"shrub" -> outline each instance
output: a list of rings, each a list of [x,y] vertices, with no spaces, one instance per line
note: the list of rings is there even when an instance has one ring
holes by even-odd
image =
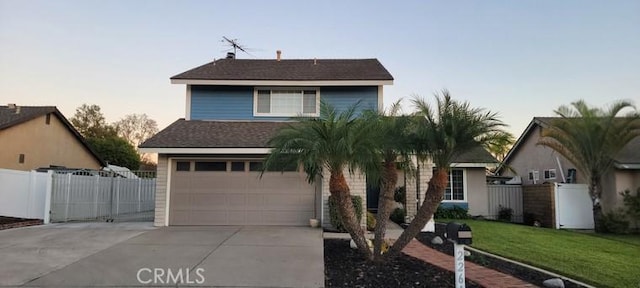
[[[437,208],[437,209],[434,215],[434,218],[441,219],[469,219],[468,210],[459,206],[455,205],[452,207],[448,208],[442,207],[442,205]]]
[[[513,211],[514,210],[508,207],[504,207],[500,205],[499,208],[498,216],[498,220],[509,222],[512,220]]]
[[[406,214],[406,210],[402,208],[397,208],[391,213],[390,217],[390,221],[391,220],[399,225],[404,223],[405,221]]]
[[[394,201],[400,203],[405,203],[406,187],[404,186],[403,186],[396,188],[396,189],[394,193]]]
[[[342,222],[342,219],[339,214],[337,205],[337,201],[334,196],[330,195],[329,198],[329,205],[330,221],[333,227],[342,232],[347,232]],[[361,221],[363,212],[362,207],[362,198],[359,196],[351,196],[352,202],[355,209],[357,220],[359,222]]]
[[[373,231],[375,228],[376,223],[376,219],[375,214],[371,213],[372,212],[367,212],[367,216],[366,220],[367,230],[369,231]]]
[[[627,190],[619,194],[623,195],[623,201],[625,208],[625,213],[628,218],[633,221],[637,229],[639,225],[640,219],[640,187],[636,190],[636,194],[635,196],[631,194],[631,191]]]
[[[629,221],[625,219],[625,214],[623,210],[616,210],[618,211],[613,211],[603,214],[601,221],[602,227],[603,225],[604,232],[608,233],[621,234],[625,234],[629,232]]]

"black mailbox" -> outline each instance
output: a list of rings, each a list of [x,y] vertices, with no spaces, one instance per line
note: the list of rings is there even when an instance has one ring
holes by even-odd
[[[446,227],[446,235],[448,239],[457,243],[457,244],[461,244],[468,245],[472,244],[472,236],[471,229],[468,225],[464,224],[454,223],[456,222],[449,222]]]

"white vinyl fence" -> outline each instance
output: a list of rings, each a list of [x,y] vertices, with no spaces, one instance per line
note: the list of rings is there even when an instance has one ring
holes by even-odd
[[[53,177],[51,208],[51,222],[58,222],[92,220],[125,221],[153,221],[153,213],[155,206],[155,188],[156,178],[139,177],[131,174],[132,178],[125,178],[121,174],[101,172],[94,175],[75,175],[71,173],[64,173],[56,172]]]
[[[81,170],[77,171],[53,171],[43,172],[0,169],[0,216],[4,216],[35,219],[43,219],[45,223],[54,222],[77,221],[152,221],[154,216],[155,200],[155,172],[112,172]]]
[[[499,212],[501,207],[512,209],[512,213],[511,222],[523,223],[523,210],[522,185],[487,185],[488,192],[489,214],[489,218],[498,219]]]
[[[46,202],[47,194],[47,188],[51,183],[47,184],[47,173],[38,173],[34,171],[30,172],[4,169],[0,169],[0,216],[5,216],[32,219],[45,219]]]

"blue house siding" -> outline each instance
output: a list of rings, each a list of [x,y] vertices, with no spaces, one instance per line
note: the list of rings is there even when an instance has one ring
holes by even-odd
[[[253,115],[253,87],[212,86],[191,86],[191,120],[241,120],[252,119]]]
[[[378,110],[378,87],[372,86],[366,86],[362,87],[321,87],[321,99],[334,107],[339,111],[341,111],[360,101],[358,108],[360,111],[369,109]]]
[[[190,119],[195,120],[251,120],[274,121],[286,120],[287,118],[277,117],[253,116],[254,94],[254,87],[246,86],[191,86],[191,112]],[[359,110],[369,109],[373,109],[377,110],[378,104],[378,87],[374,86],[365,86],[361,87],[320,87],[320,99],[341,110],[360,101]]]

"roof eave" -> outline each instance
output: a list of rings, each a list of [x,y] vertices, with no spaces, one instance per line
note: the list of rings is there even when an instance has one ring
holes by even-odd
[[[484,163],[479,163],[465,162],[463,163],[451,163],[450,167],[451,166],[453,168],[485,168],[490,167],[488,168],[496,167],[500,164],[498,163],[494,163],[490,162]]]
[[[615,164],[614,162],[614,167],[618,169],[625,170],[639,170],[640,168],[640,163],[622,163],[616,162]]]
[[[271,152],[271,148],[228,148],[230,147],[222,148],[205,148],[171,147],[140,147],[139,150],[143,153],[173,154],[268,154]]]
[[[199,79],[185,79],[171,78],[171,84],[203,85],[217,85],[240,86],[370,86],[393,85],[393,80],[382,80],[384,79],[376,80],[221,80]]]

